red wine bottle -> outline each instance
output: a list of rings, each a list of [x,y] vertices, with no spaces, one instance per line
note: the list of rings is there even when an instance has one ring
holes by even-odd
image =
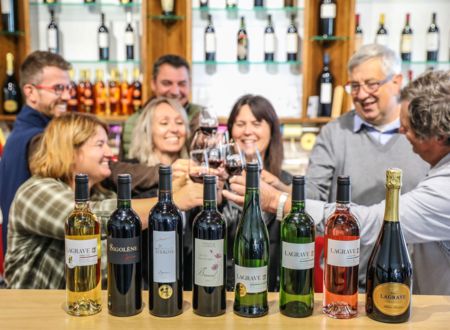
[[[119,174],[118,179],[117,208],[112,214],[107,224],[107,246],[108,268],[108,309],[110,314],[117,316],[129,316],[137,314],[142,311],[142,277],[141,248],[142,244],[141,237],[141,220],[131,207],[131,176],[128,174]]]
[[[183,231],[182,216],[172,199],[172,170],[170,166],[161,165],[159,169],[159,181],[158,202],[152,209],[149,216],[149,236],[148,245],[149,265],[150,269],[149,274],[149,309],[151,314],[162,317],[169,317],[181,314],[183,305],[182,260],[183,245],[182,240]]]
[[[125,44],[126,60],[134,60],[134,52],[135,46],[134,48],[135,41],[134,30],[131,23],[132,23],[132,16],[131,12],[127,12],[126,17],[127,23],[125,31]]]
[[[325,260],[324,275],[324,291],[323,310],[325,314],[333,318],[346,319],[355,317],[357,314],[358,290],[358,274],[360,247],[360,229],[358,221],[350,211],[350,178],[347,176],[339,176],[337,180],[338,185],[337,189],[336,208],[335,212],[327,219],[325,228],[324,239],[324,256]]]
[[[217,179],[216,176],[206,175],[204,178],[204,196],[203,209],[195,218],[193,224],[193,254],[194,258],[193,277],[193,309],[195,313],[204,316],[216,316],[225,313],[226,307],[226,289],[225,285],[226,281],[226,223],[223,217],[217,210],[216,183]]]
[[[382,13],[379,18],[379,27],[376,34],[375,43],[378,44],[385,46],[387,46],[388,42],[388,32],[386,28],[385,27],[385,15]]]
[[[59,30],[57,25],[55,21],[54,11],[52,8],[50,11],[50,18],[51,16],[50,22],[47,28],[47,41],[48,51],[54,53],[59,53]]]
[[[215,61],[216,57],[216,39],[215,30],[213,25],[212,18],[211,14],[208,14],[208,24],[205,30],[204,36],[205,50],[205,61]]]
[[[320,75],[319,80],[319,89],[320,93],[319,100],[319,110],[318,115],[324,117],[329,117],[331,114],[332,104],[333,82],[333,77],[331,73],[329,68],[330,60],[329,54],[325,52],[323,60],[323,69]]]
[[[440,38],[439,37],[439,29],[436,22],[436,13],[432,13],[432,21],[428,29],[427,34],[427,43],[426,41],[427,53],[426,60],[429,61],[438,61],[439,47]]]
[[[242,16],[240,20],[240,28],[237,35],[237,44],[238,42],[237,51],[237,60],[240,61],[247,61],[248,59],[248,51],[249,43],[247,31],[246,32],[245,18]]]
[[[406,17],[405,25],[402,31],[400,47],[401,59],[404,61],[411,61],[412,55],[412,49],[413,31],[410,25],[410,14],[408,13],[407,12]]]
[[[11,32],[15,32],[17,29],[17,23],[18,25],[17,16],[17,5],[18,1],[10,0],[1,0],[1,4],[2,24],[2,28],[4,31]]]
[[[268,22],[264,32],[264,60],[267,61],[274,61],[275,57],[275,48],[276,44],[275,35],[275,31],[272,22],[272,17],[270,14],[267,16]]]
[[[98,29],[98,38],[99,56],[99,60],[109,60],[109,33],[108,29],[105,24],[105,14],[101,12],[101,24]]]
[[[319,35],[320,35],[326,38],[331,37],[335,35],[335,29],[336,9],[336,5],[335,0],[320,0],[320,16]]]
[[[295,15],[293,14],[292,13],[290,23],[287,30],[286,42],[287,60],[288,61],[297,61],[299,39],[298,30],[295,23]]]

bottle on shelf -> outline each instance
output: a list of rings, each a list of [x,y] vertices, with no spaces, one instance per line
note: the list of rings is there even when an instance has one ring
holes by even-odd
[[[235,297],[233,309],[236,314],[246,317],[259,317],[267,314],[268,310],[268,303],[267,298],[268,288],[269,240],[267,228],[262,216],[260,205],[259,184],[259,167],[257,163],[248,163],[246,167],[246,189],[244,206],[242,218],[239,221],[236,233],[234,244],[235,282]]]
[[[284,6],[285,8],[289,8],[296,7],[297,5],[297,0],[284,0]]]
[[[256,8],[260,7],[258,8],[264,7],[264,0],[254,0],[254,7]]]
[[[1,5],[2,23],[2,30],[5,31],[12,33],[18,30],[18,26],[17,15],[18,14],[17,7],[17,3],[19,2],[12,0],[1,0],[0,5]]]
[[[67,110],[70,112],[77,112],[78,110],[79,103],[78,102],[78,89],[77,85],[74,80],[74,76],[75,74],[74,69],[70,69],[69,71],[70,83],[70,88],[71,86],[70,93],[70,98],[67,103]]]
[[[247,61],[248,59],[248,50],[249,44],[248,35],[246,30],[245,17],[241,15],[240,22],[240,27],[237,34],[237,60],[240,61]]]
[[[110,53],[109,42],[109,33],[108,29],[105,24],[105,14],[101,12],[101,23],[98,29],[98,38],[99,56],[99,60],[101,61],[105,60],[109,60]]]
[[[406,17],[405,25],[402,31],[401,38],[400,47],[401,59],[404,61],[411,61],[412,55],[412,47],[413,35],[413,31],[410,25],[410,14],[408,13],[407,12]]]
[[[127,23],[125,31],[125,46],[126,60],[134,60],[134,52],[135,46],[134,30],[131,23],[132,23],[132,13],[127,11],[126,15],[126,19]]]
[[[175,4],[175,0],[161,0],[161,4],[162,12],[163,16],[172,16],[176,13],[174,12]]]
[[[78,111],[80,112],[84,112],[84,94],[85,86],[86,74],[86,70],[84,69],[80,69],[79,77],[78,82],[77,88],[78,102]]]
[[[314,263],[315,241],[315,231],[314,222],[310,215],[305,212],[305,176],[294,176],[292,190],[292,204],[291,211],[283,220],[281,227],[281,264],[280,287],[280,312],[286,316],[295,317],[305,317],[312,314],[314,305]]]
[[[330,71],[329,64],[330,66],[330,57],[328,53],[325,53],[323,59],[323,68],[321,73],[319,77],[319,108],[318,115],[321,117],[327,117],[331,116],[332,103],[333,93],[333,76]]]
[[[212,175],[207,175],[203,177],[204,187],[204,195],[203,209],[195,218],[193,224],[193,253],[194,257],[193,276],[193,309],[195,313],[204,316],[217,316],[225,313],[226,307],[226,234],[227,232],[226,223],[222,215],[218,212],[217,207],[216,185],[217,177]]]
[[[133,113],[132,104],[132,89],[128,82],[128,69],[124,68],[120,85],[121,93],[121,114],[127,116],[132,114]]]
[[[44,3],[49,5],[53,5],[57,3],[57,0],[43,0]]]
[[[354,47],[356,53],[359,49],[360,49],[363,44],[363,31],[360,25],[360,14],[356,14],[355,34],[354,39],[355,37]]]
[[[132,107],[134,112],[137,112],[142,106],[142,84],[140,80],[140,73],[138,68],[133,69],[133,80],[131,88],[132,88]]]
[[[295,21],[296,16],[292,13],[290,23],[287,30],[286,41],[287,61],[297,61],[298,55],[298,51],[299,39],[298,30],[296,26]]]
[[[142,298],[142,273],[141,250],[142,246],[141,229],[142,225],[139,217],[131,207],[131,174],[119,174],[118,179],[117,204],[117,208],[111,215],[107,223],[107,248],[108,270],[108,309],[110,314],[117,316],[131,316],[140,313],[143,307]]]
[[[216,40],[215,29],[212,20],[212,15],[208,13],[208,24],[205,30],[204,36],[205,50],[205,61],[215,61],[216,59]]]
[[[385,46],[389,45],[388,44],[388,32],[386,28],[385,27],[385,14],[383,13],[381,13],[379,17],[379,26],[377,32],[376,31],[375,43],[378,44]]]
[[[335,35],[335,31],[336,9],[336,4],[335,0],[320,0],[320,16],[319,31],[319,35],[325,38],[332,37]]]
[[[438,61],[439,48],[440,40],[439,29],[437,25],[437,19],[436,14],[434,11],[432,14],[432,21],[429,27],[427,32],[426,45],[427,49],[426,58],[427,61]]]
[[[275,32],[272,21],[272,17],[270,14],[266,16],[268,21],[264,31],[264,61],[274,61],[275,59],[275,53],[276,43]]]
[[[366,278],[366,312],[369,317],[377,321],[392,323],[406,322],[410,318],[411,308],[411,296],[413,280],[413,270],[408,251],[399,220],[399,202],[401,183],[401,177],[402,173],[400,169],[388,169],[386,172],[386,201],[383,225],[371,255],[369,259]]]
[[[119,0],[119,3],[122,5],[128,5],[132,3],[134,1],[132,0]]]
[[[200,0],[200,7],[203,8],[207,8],[209,4],[208,2],[210,1],[206,0]]]
[[[350,211],[350,178],[347,176],[339,176],[337,180],[338,185],[337,189],[336,210],[326,221],[324,237],[324,291],[323,310],[325,314],[333,318],[343,319],[354,318],[357,314],[358,292],[358,274],[360,247],[360,227],[357,219]]]
[[[237,7],[238,0],[226,0],[226,9],[236,9]]]
[[[110,78],[108,82],[109,106],[109,112],[107,109],[107,113],[111,115],[119,115],[121,112],[121,94],[120,85],[118,79],[118,74],[117,69],[111,69],[110,74]]]
[[[52,8],[50,11],[50,22],[47,28],[47,47],[49,52],[55,53],[59,53],[59,30],[57,25],[55,21],[54,11]]]
[[[94,87],[95,109],[95,114],[100,115],[105,115],[106,113],[107,106],[108,100],[107,95],[107,91],[104,80],[104,73],[103,69],[96,69],[96,77]]]
[[[172,199],[172,170],[170,166],[161,165],[159,169],[159,179],[158,202],[152,209],[149,216],[149,238],[148,242],[149,250],[149,265],[151,270],[149,274],[149,309],[151,314],[162,317],[169,317],[178,315],[182,313],[183,301],[182,269],[182,255],[183,251],[182,236],[183,231],[182,216]]]
[[[101,311],[101,256],[100,223],[90,208],[88,203],[89,199],[88,176],[85,174],[77,174],[75,177],[75,207],[68,217],[65,223],[65,266],[66,288],[66,310],[68,314],[78,316],[92,315]]]
[[[93,113],[94,109],[94,90],[93,85],[91,81],[91,71],[89,70],[85,70],[84,92],[83,98],[82,111],[83,112],[89,113]]]
[[[16,114],[20,111],[21,101],[21,95],[20,91],[19,86],[16,81],[14,75],[14,57],[12,53],[6,53],[6,78],[3,87],[3,102],[2,107],[4,112],[11,115]]]

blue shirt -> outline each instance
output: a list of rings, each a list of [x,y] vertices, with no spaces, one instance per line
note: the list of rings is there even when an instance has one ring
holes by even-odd
[[[384,126],[382,130],[369,123],[365,121],[355,112],[354,121],[353,132],[356,133],[362,130],[362,129],[366,129],[371,138],[379,143],[383,145],[389,141],[391,137],[398,133],[400,126],[400,120],[399,118],[392,122]]]

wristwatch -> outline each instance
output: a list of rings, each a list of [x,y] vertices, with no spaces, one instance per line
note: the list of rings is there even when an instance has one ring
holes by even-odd
[[[276,215],[276,219],[277,221],[281,221],[283,219],[284,209],[285,204],[288,198],[288,194],[284,192],[280,195],[278,202],[277,210]]]

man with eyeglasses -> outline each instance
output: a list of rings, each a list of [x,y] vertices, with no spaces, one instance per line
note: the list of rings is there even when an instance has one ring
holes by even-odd
[[[382,45],[370,44],[362,47],[350,59],[348,65],[349,81],[344,88],[352,97],[354,109],[322,128],[310,157],[310,162],[306,173],[307,185],[307,198],[331,202],[335,202],[337,186],[337,176],[350,174],[352,183],[352,201],[360,205],[372,205],[383,200],[385,196],[384,182],[386,169],[390,167],[402,168],[404,174],[402,191],[407,192],[414,188],[427,173],[428,165],[414,153],[405,136],[399,133],[400,123],[399,119],[401,106],[399,100],[402,84],[401,63],[399,57],[390,49]],[[366,266],[374,244],[361,246],[361,255],[359,271],[359,286],[364,289]],[[376,236],[378,232],[371,233]]]
[[[19,186],[30,177],[28,158],[29,154],[34,148],[35,144],[33,139],[42,133],[52,117],[59,116],[67,110],[67,103],[70,97],[70,80],[68,71],[71,67],[70,63],[65,60],[59,55],[44,51],[35,51],[26,58],[20,68],[20,85],[25,102],[15,121],[13,129],[6,142],[2,158],[0,162],[0,205],[3,215],[2,233],[3,243],[3,252],[6,253],[8,216],[11,203]]]

